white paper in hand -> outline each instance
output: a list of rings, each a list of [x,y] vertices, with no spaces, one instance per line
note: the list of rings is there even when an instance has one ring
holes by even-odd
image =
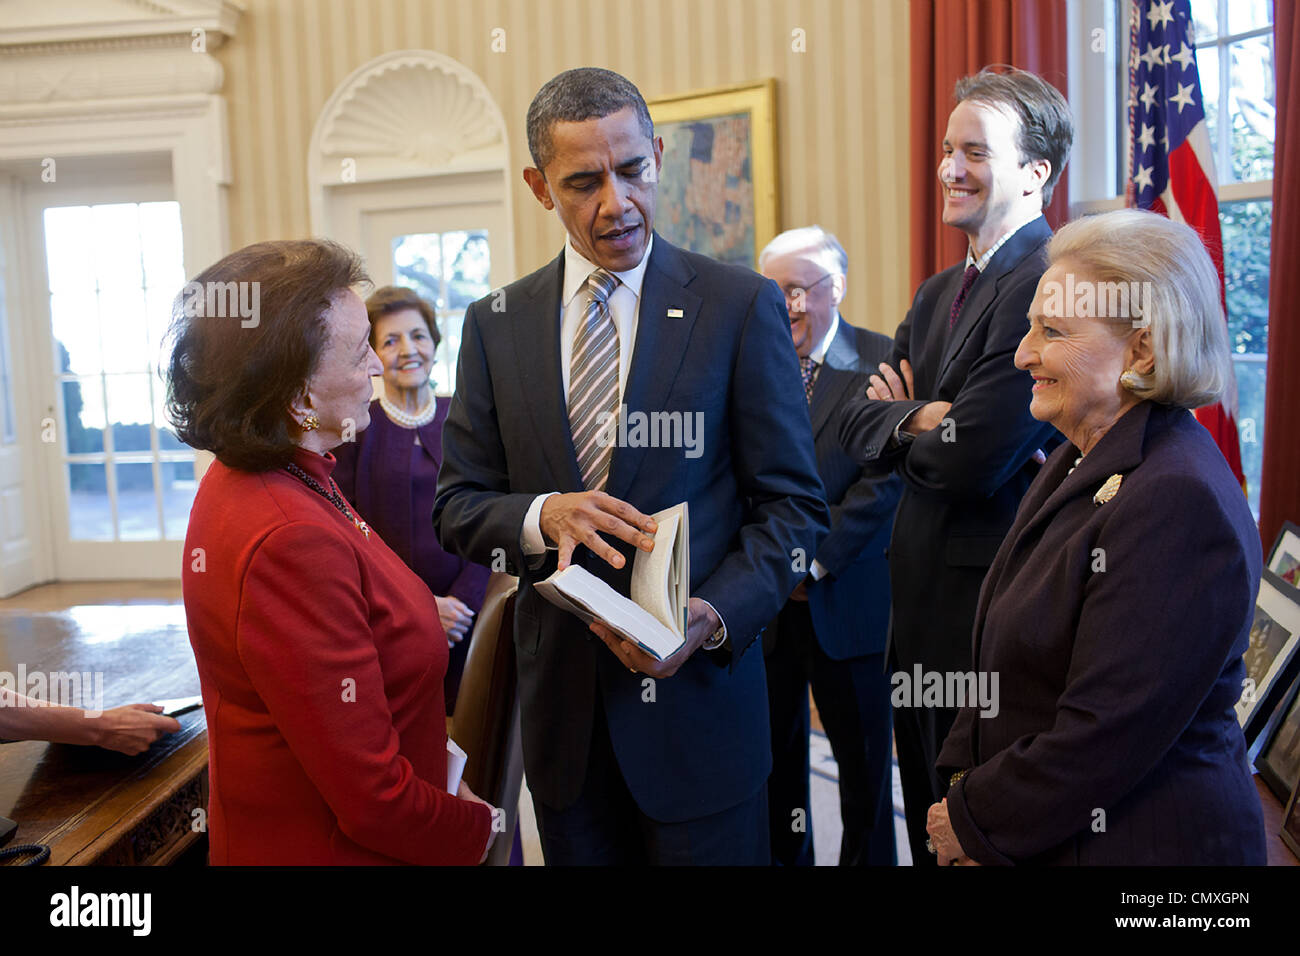
[[[457,794],[467,760],[467,753],[448,736],[447,741],[448,758],[447,763],[447,792],[453,795]]]

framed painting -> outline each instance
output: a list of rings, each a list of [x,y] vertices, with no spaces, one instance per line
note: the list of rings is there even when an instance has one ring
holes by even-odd
[[[1263,743],[1254,764],[1261,777],[1283,804],[1300,783],[1300,677],[1297,677],[1258,738]]]
[[[776,156],[775,79],[761,82],[651,101],[647,104],[658,135],[664,139],[664,151],[655,216],[655,230],[675,245],[720,261],[755,268],[758,252],[779,232]]]
[[[1288,521],[1280,530],[1269,556],[1267,566],[1268,570],[1279,576],[1287,583],[1300,588],[1300,526]]]
[[[1266,569],[1262,575],[1247,649],[1243,656],[1246,672],[1242,694],[1236,705],[1236,712],[1249,746],[1258,737],[1294,678],[1300,662],[1300,591]]]

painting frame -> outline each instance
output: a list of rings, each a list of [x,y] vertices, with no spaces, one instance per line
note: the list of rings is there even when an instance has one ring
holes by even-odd
[[[1289,800],[1285,803],[1285,807],[1282,817],[1282,824],[1279,830],[1279,836],[1296,857],[1300,860],[1300,798],[1300,784],[1290,795]]]
[[[1279,531],[1268,557],[1265,568],[1283,579],[1287,583],[1300,588],[1300,526],[1287,520]]]
[[[1253,693],[1247,694],[1245,687],[1234,707],[1248,746],[1254,744],[1295,678],[1300,657],[1300,589],[1294,588],[1272,572],[1263,570],[1250,633],[1250,643],[1243,657],[1247,670],[1247,677],[1254,680]],[[1275,636],[1281,636],[1271,651],[1263,645],[1265,641],[1273,643]],[[1255,653],[1257,643],[1261,645],[1257,657]]]
[[[752,191],[753,248],[748,267],[756,269],[758,252],[780,232],[779,211],[776,96],[776,79],[770,78],[753,82],[654,99],[647,103],[657,136],[662,136],[667,127],[671,137],[672,127],[744,114],[749,115],[749,179]],[[682,235],[666,215],[663,206],[663,180],[659,185],[659,209],[656,215],[656,232],[678,247],[691,249],[691,242],[682,241]],[[724,261],[739,261],[712,255],[708,248],[691,250]],[[689,182],[682,190],[689,190]]]
[[[1284,804],[1300,782],[1300,767],[1281,766],[1274,752],[1275,746],[1281,739],[1293,744],[1300,739],[1300,674],[1293,681],[1278,705],[1274,708],[1253,749],[1258,752],[1252,761],[1261,778]]]

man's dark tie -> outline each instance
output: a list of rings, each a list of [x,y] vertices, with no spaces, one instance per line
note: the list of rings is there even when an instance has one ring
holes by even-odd
[[[965,271],[961,287],[952,305],[950,312],[949,329],[953,328],[971,288],[975,281],[980,276],[980,271],[976,265],[972,263]]]
[[[807,401],[811,404],[816,375],[816,371],[818,364],[810,357],[800,357],[799,362]]]

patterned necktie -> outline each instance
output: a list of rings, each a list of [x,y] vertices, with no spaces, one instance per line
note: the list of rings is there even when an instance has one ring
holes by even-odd
[[[811,404],[814,386],[818,364],[810,357],[800,357],[799,361],[803,383],[807,400]]]
[[[960,314],[965,301],[972,286],[980,274],[978,267],[973,263],[965,270],[961,287],[953,303],[950,311],[949,328],[951,330]]]
[[[617,421],[619,376],[619,344],[617,330],[607,303],[610,296],[619,283],[618,278],[603,269],[598,269],[589,276],[584,287],[590,296],[574,341],[571,360],[568,408],[573,441],[584,486],[588,490],[602,490],[607,479],[614,444],[611,438]]]

